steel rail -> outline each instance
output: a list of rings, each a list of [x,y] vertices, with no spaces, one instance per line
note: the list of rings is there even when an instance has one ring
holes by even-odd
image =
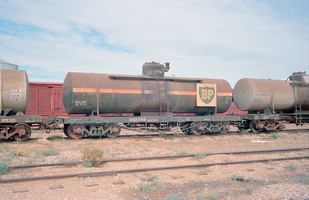
[[[297,133],[302,132],[309,132],[309,129],[307,128],[308,129],[304,128],[302,129],[283,129],[282,132],[293,132]]]
[[[279,149],[264,150],[246,151],[227,152],[207,153],[201,153],[206,156],[213,155],[223,155],[228,154],[232,155],[237,154],[241,154],[268,153],[275,152],[294,151],[307,150],[309,147],[303,147],[299,148]],[[166,159],[173,159],[189,157],[194,157],[199,154],[187,154],[189,155],[184,155],[166,156],[146,157],[129,158],[105,160],[104,162],[121,162],[128,161],[145,160]],[[41,164],[23,165],[9,166],[10,169],[25,168],[37,167],[52,166],[70,166],[77,165],[82,163],[82,161],[78,161],[74,162],[70,162],[52,163]]]
[[[124,135],[120,135],[116,138],[103,138],[106,140],[116,140],[120,138],[123,139],[128,139],[137,138],[141,139],[145,138],[146,139],[159,137],[160,138],[170,138],[197,137],[205,137],[221,135],[227,135],[231,136],[234,135],[238,135],[241,133],[238,131],[229,131],[226,133],[216,133],[197,135],[187,135],[183,133],[181,132],[183,131],[171,131],[172,133],[167,132],[169,133],[163,132],[163,133],[143,134],[134,134]],[[285,129],[280,132],[300,133],[301,132],[309,132],[309,129]],[[99,136],[93,136],[84,138],[82,139],[87,139],[102,138]],[[240,134],[253,135],[257,135],[257,133],[247,132],[249,133],[242,133]],[[132,131],[139,132],[143,132],[143,131],[127,129]],[[35,140],[40,138],[30,138],[27,140]],[[263,134],[263,133],[267,134],[267,132],[261,132],[258,134]],[[71,140],[73,139],[66,138],[62,138],[65,139]]]
[[[143,138],[147,139],[152,138],[158,138],[156,137],[163,138],[172,138],[195,137],[203,137],[216,136],[220,135],[222,136],[229,135],[229,136],[242,134],[249,135],[265,134],[269,134],[269,132],[264,132],[254,133],[250,132],[246,133],[241,133],[238,131],[229,131],[226,133],[207,133],[200,135],[187,135],[183,133],[180,131],[172,133],[164,133],[160,134],[155,133],[151,134],[136,134],[124,135],[120,135],[116,138],[105,138],[103,139],[115,140],[118,138],[126,139],[139,138]],[[309,129],[285,129],[280,132],[285,132],[293,134],[294,133],[302,133],[309,132]],[[140,131],[135,131],[138,132],[142,132]],[[130,131],[134,131],[136,130],[132,130]]]
[[[238,161],[228,162],[206,163],[207,164],[185,165],[171,166],[163,167],[151,168],[131,169],[125,170],[105,171],[89,173],[78,173],[74,174],[56,175],[45,176],[29,177],[18,178],[8,179],[0,179],[0,183],[10,183],[14,182],[31,181],[37,180],[54,179],[66,178],[77,177],[88,177],[103,176],[107,176],[116,175],[122,173],[132,173],[149,171],[168,170],[174,169],[191,168],[207,167],[211,166],[220,165],[246,164],[251,163],[266,162],[279,161],[288,160],[309,159],[309,156],[303,156],[299,157],[285,157],[268,159],[252,160]]]

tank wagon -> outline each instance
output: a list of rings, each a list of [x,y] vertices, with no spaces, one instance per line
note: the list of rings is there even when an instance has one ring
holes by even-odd
[[[265,130],[269,131],[280,130],[285,127],[282,120],[285,120],[298,125],[309,122],[309,76],[304,72],[298,72],[293,74],[286,80],[256,79],[245,78],[238,81],[235,86],[233,96],[235,104],[238,108],[250,112],[246,115],[242,115],[244,122],[239,128],[242,129],[246,129],[250,128],[252,132],[257,132]]]
[[[26,72],[22,70],[0,70],[0,127],[0,139],[7,139],[11,138],[17,140],[25,140],[29,138],[31,134],[30,125],[38,123],[42,124],[42,117],[33,115],[31,116],[25,116],[24,114],[26,110],[28,102],[28,93],[29,91],[28,80]]]
[[[68,116],[55,116],[44,118],[38,115],[24,115],[29,99],[29,85],[26,72],[21,70],[0,70],[0,139],[27,140],[31,134],[31,126],[38,125],[49,131],[63,126],[64,132],[69,138],[78,139],[88,136],[101,136],[113,138],[120,134],[121,128],[132,129],[145,129],[157,131],[165,131],[178,127],[186,134],[200,135],[204,133],[226,132],[231,124],[235,125],[242,129],[250,129],[254,132],[267,131],[277,131],[284,128],[284,120],[299,125],[309,122],[309,76],[304,72],[293,73],[287,80],[253,79],[244,78],[238,81],[232,94],[232,89],[228,82],[222,79],[196,78],[184,78],[168,77],[164,75],[169,69],[169,63],[163,64],[152,62],[143,64],[143,75],[126,75],[70,72],[67,75],[63,84],[62,95],[62,100]],[[220,115],[229,109],[233,99],[237,107],[249,113],[233,115]]]
[[[63,85],[63,102],[67,112],[70,114],[84,114],[87,116],[81,117],[57,117],[57,123],[63,123],[65,133],[68,137],[76,139],[92,135],[99,136],[116,137],[120,134],[121,127],[149,127],[159,130],[168,130],[176,126],[180,126],[184,133],[198,135],[208,132],[223,132],[227,131],[229,123],[236,121],[241,121],[239,116],[216,116],[215,113],[223,113],[228,110],[232,102],[232,89],[228,82],[222,79],[195,78],[183,78],[167,77],[163,74],[169,70],[169,63],[164,65],[159,63],[152,62],[143,64],[143,75],[141,76],[86,73],[68,72]],[[133,113],[132,116],[120,117],[101,117],[101,115],[108,113]],[[182,115],[189,113],[192,115]]]

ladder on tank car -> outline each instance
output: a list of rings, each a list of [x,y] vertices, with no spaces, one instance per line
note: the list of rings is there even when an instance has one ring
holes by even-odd
[[[164,76],[163,79],[159,80],[158,78],[157,82],[159,91],[159,97],[160,115],[160,130],[165,129],[163,128],[168,128],[168,122],[162,122],[162,118],[163,116],[167,117],[169,113],[169,105],[168,100],[166,84]]]
[[[294,81],[294,79],[291,81],[293,81],[292,85],[293,85],[294,96],[295,104],[295,124],[297,125],[301,125],[303,124],[302,119],[302,112],[301,97],[299,88],[299,84]]]

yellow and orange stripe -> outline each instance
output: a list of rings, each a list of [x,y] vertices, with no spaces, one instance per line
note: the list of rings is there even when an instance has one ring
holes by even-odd
[[[73,92],[76,93],[97,93],[95,92],[104,93],[108,93],[125,94],[153,94],[156,92],[153,90],[143,90],[125,89],[107,89],[85,88],[73,88]],[[188,95],[195,96],[198,94],[194,91],[168,91],[168,94],[173,95]],[[232,93],[228,92],[219,92],[218,91],[217,96],[232,96]]]

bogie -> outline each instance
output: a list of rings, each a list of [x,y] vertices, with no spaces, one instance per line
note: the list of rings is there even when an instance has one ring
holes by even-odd
[[[249,127],[251,131],[251,132],[255,133],[266,132],[272,132],[276,131],[277,132],[282,131],[285,127],[285,125],[283,121],[266,120],[260,121],[262,120],[253,120],[249,122]]]
[[[121,129],[119,125],[115,123],[109,123],[107,124],[65,124],[64,127],[64,131],[66,135],[67,136],[71,139],[80,139],[87,136],[106,137],[110,138],[114,138],[118,137],[121,131]]]

